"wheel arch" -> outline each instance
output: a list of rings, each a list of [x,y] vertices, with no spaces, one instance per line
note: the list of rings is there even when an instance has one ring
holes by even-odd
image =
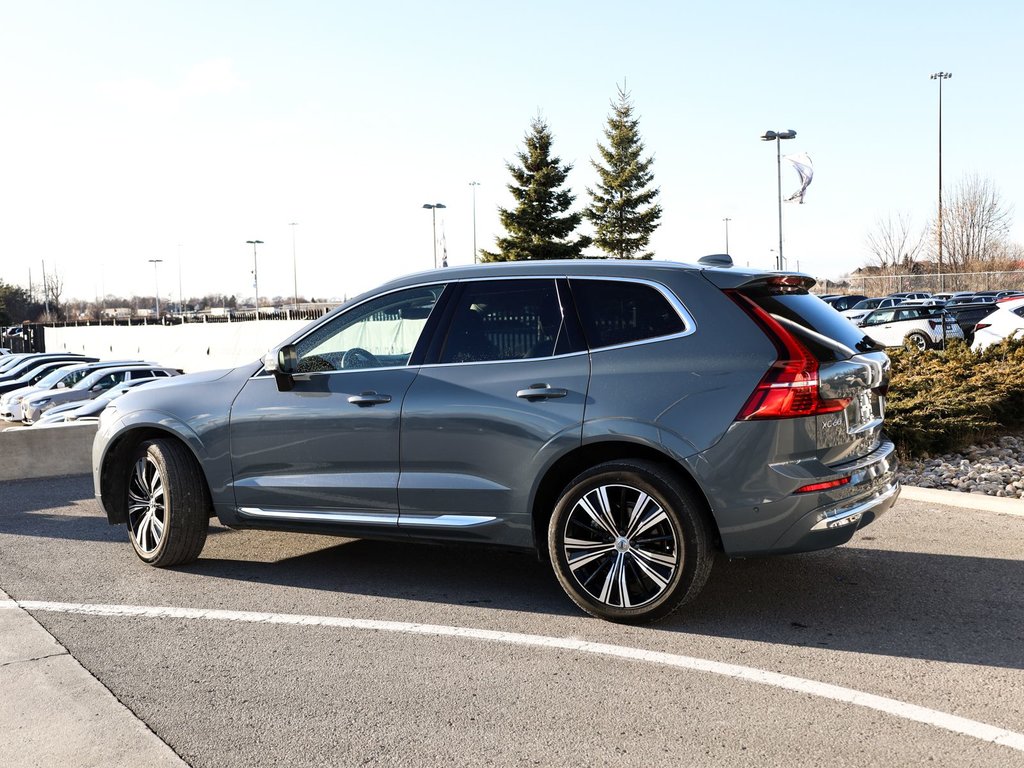
[[[185,447],[200,470],[209,500],[210,489],[208,479],[203,468],[203,464],[189,440],[185,439],[179,434],[164,427],[149,425],[139,425],[128,429],[117,435],[109,444],[103,456],[98,478],[100,495],[110,524],[124,524],[127,520],[127,487],[128,473],[122,470],[128,465],[135,450],[144,442],[155,439],[167,439],[175,441]],[[213,507],[210,503],[211,515]]]
[[[671,456],[647,444],[623,441],[602,441],[584,445],[559,458],[545,473],[535,491],[531,510],[534,547],[542,560],[548,559],[547,544],[548,524],[559,496],[572,479],[587,469],[603,462],[629,459],[650,461],[674,475],[700,502],[700,510],[715,548],[721,549],[721,539],[716,520],[710,510],[710,504],[702,489],[687,469]]]

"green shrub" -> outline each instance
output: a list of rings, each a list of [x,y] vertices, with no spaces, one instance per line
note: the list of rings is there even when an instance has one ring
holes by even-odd
[[[994,345],[980,353],[974,353],[959,339],[949,343],[946,350],[888,349],[892,365],[892,375],[887,404],[886,431],[892,436],[902,455],[908,456],[957,450],[980,438],[1003,432],[1019,431],[1024,426],[1024,340],[1016,339]]]

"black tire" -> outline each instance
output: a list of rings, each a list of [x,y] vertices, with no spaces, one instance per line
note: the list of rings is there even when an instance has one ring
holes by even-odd
[[[909,333],[905,339],[906,345],[921,351],[927,350],[931,342],[927,335],[917,331]]]
[[[154,439],[140,444],[133,455],[127,480],[128,508],[127,529],[132,546],[140,559],[156,567],[165,567],[189,563],[197,559],[206,542],[211,504],[203,475],[195,459],[185,446],[172,439]]]
[[[640,460],[624,460],[602,463],[578,475],[561,494],[549,523],[548,548],[556,578],[572,600],[583,610],[599,618],[622,623],[646,623],[661,619],[696,597],[706,583],[714,560],[702,504],[669,472],[657,464]]]

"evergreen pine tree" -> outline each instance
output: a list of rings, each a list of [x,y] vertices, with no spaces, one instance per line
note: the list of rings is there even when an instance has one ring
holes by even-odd
[[[517,163],[506,163],[514,182],[507,185],[517,204],[514,210],[499,208],[500,220],[508,234],[495,240],[499,251],[495,253],[480,249],[483,262],[580,258],[583,249],[590,245],[592,239],[585,235],[573,236],[582,219],[582,212],[568,212],[576,197],[562,188],[573,165],[562,164],[560,158],[551,156],[552,135],[544,120],[537,116],[531,123],[530,131],[525,135],[525,148],[516,154]]]
[[[642,253],[658,225],[662,212],[661,206],[655,202],[660,190],[651,186],[653,157],[642,158],[644,147],[638,131],[638,121],[633,115],[633,107],[628,92],[617,86],[618,100],[613,104],[604,133],[609,145],[597,144],[603,163],[591,160],[600,180],[595,190],[587,187],[593,203],[583,213],[595,225],[595,244],[612,257],[651,259],[653,253]]]

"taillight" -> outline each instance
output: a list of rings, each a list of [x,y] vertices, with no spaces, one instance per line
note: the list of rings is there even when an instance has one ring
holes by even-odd
[[[795,336],[752,300],[740,292],[727,289],[726,294],[755,322],[775,345],[778,357],[763,377],[738,414],[735,420],[749,420],[795,418],[843,411],[852,400],[848,399],[822,400],[819,391],[819,362]]]
[[[977,331],[991,326],[991,324],[987,323],[979,323],[975,325],[974,330]]]

